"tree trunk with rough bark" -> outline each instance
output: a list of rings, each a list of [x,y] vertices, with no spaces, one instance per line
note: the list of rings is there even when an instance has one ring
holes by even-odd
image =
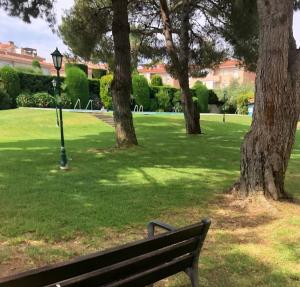
[[[293,0],[257,0],[259,19],[260,39],[259,58],[257,70],[255,106],[251,129],[245,137],[241,150],[241,161],[240,192],[244,195],[262,194],[275,200],[286,198],[284,180],[295,137],[300,110],[300,52],[297,48],[292,32],[293,18]]]
[[[132,81],[131,80],[131,68],[130,45],[129,37],[130,29],[128,21],[128,12],[127,8],[128,2],[127,0],[112,0],[113,15],[112,34],[113,34],[114,44],[115,59],[114,78],[112,84],[112,95],[113,101],[114,117],[116,136],[116,140],[118,147],[129,147],[138,144],[133,123],[132,113],[130,107],[130,97]]]
[[[166,0],[160,0],[161,16],[163,24],[163,33],[165,38],[166,44],[166,49],[176,73],[176,78],[178,79],[182,93],[182,106],[183,108],[186,126],[186,132],[189,134],[197,134],[201,133],[200,122],[200,116],[199,111],[196,105],[194,104],[190,90],[189,83],[189,1],[186,1],[182,11],[180,43],[180,57],[178,56],[175,45],[173,40],[171,24],[170,15],[168,4]]]

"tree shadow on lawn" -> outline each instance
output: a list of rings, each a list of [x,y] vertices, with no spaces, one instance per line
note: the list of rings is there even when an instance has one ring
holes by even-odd
[[[72,161],[70,161],[71,171],[64,173],[58,170],[59,151],[58,147],[59,141],[42,139],[0,143],[1,177],[0,191],[2,198],[2,207],[0,213],[2,224],[1,233],[9,237],[30,233],[47,240],[59,240],[73,237],[78,234],[97,233],[100,228],[122,228],[126,226],[140,225],[167,212],[172,212],[178,208],[185,207],[203,206],[218,193],[227,188],[238,176],[240,141],[248,126],[231,123],[216,135],[220,125],[210,121],[206,125],[207,135],[188,137],[183,134],[181,129],[170,127],[170,123],[162,123],[157,119],[151,119],[153,127],[149,133],[149,123],[140,117],[137,127],[138,136],[141,146],[128,150],[119,150],[108,148],[113,144],[114,132],[105,132],[76,139],[67,139],[67,152]],[[172,124],[183,124],[181,119],[173,119]],[[215,137],[220,137],[216,143]]]
[[[59,140],[27,140],[0,144],[0,161],[1,173],[0,194],[1,198],[0,219],[0,232],[3,240],[12,242],[17,239],[22,250],[22,242],[31,246],[32,240],[42,240],[46,245],[67,244],[61,247],[64,251],[71,250],[76,239],[80,242],[74,249],[76,254],[86,253],[92,250],[118,244],[145,236],[144,229],[146,223],[155,218],[160,218],[172,224],[179,226],[197,221],[207,215],[217,222],[218,220],[208,203],[219,193],[229,186],[238,176],[240,141],[248,126],[230,123],[230,131],[224,127],[217,135],[217,123],[207,123],[206,135],[186,137],[178,128],[171,129],[169,125],[155,122],[152,131],[144,128],[150,123],[139,121],[137,131],[141,146],[128,150],[118,150],[110,148],[114,142],[114,132],[104,132],[75,139],[67,139],[67,151],[71,161],[71,171],[65,173],[58,170],[59,150]],[[46,252],[38,262],[34,261],[34,265],[42,264],[50,253]],[[212,264],[207,270],[208,281],[214,282],[213,277],[209,276],[214,268]],[[74,252],[55,257],[55,261],[66,256],[74,256]],[[261,218],[260,225],[268,223],[269,218]],[[244,221],[240,217],[235,217],[233,223]],[[208,241],[208,246],[213,249],[216,244]],[[225,227],[218,223],[215,228],[221,230]],[[236,286],[234,285],[206,285],[210,286]],[[213,259],[214,264],[218,264],[218,259]],[[227,271],[226,262],[223,277]],[[248,235],[252,239],[251,231]]]

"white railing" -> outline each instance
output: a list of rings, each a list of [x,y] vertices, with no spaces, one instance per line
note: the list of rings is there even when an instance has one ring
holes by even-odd
[[[76,103],[74,107],[74,110],[75,112],[77,105],[81,111],[81,102],[79,98],[76,102]]]
[[[137,112],[143,112],[144,110],[143,111],[143,107],[144,106],[140,105],[141,106],[135,105],[133,113],[134,111],[134,113]]]
[[[88,110],[89,104],[91,106],[91,110],[93,110],[93,105],[92,107],[93,103],[93,100],[89,100],[89,101],[86,107],[86,110]]]

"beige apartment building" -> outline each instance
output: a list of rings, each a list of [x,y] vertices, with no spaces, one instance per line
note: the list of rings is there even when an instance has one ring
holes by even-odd
[[[32,60],[38,60],[41,66],[44,75],[56,75],[56,71],[52,63],[48,63],[45,59],[39,56],[36,49],[32,48],[18,48],[14,42],[10,41],[7,43],[0,43],[0,67],[7,65],[14,67],[19,67],[32,68]],[[85,63],[88,67],[88,76],[92,79],[92,73],[93,69],[107,69],[107,64],[101,64]],[[65,75],[64,62],[61,71],[61,75],[63,76]]]
[[[190,84],[191,88],[198,80],[202,82],[210,89],[214,89],[223,88],[229,85],[232,81],[236,80],[240,83],[255,83],[255,73],[250,72],[240,65],[239,61],[234,59],[230,59],[222,63],[216,68],[214,70],[210,70],[206,77],[200,78],[196,78],[190,77]],[[178,88],[180,83],[175,79],[167,72],[164,64],[160,64],[152,67],[139,67],[138,72],[142,74],[150,81],[152,75],[157,74],[161,76],[164,84],[173,86]]]

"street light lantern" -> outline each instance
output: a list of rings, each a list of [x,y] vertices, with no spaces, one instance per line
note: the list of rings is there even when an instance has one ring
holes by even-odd
[[[54,66],[57,72],[57,76],[56,79],[53,79],[52,84],[56,93],[58,94],[59,112],[59,121],[61,140],[61,152],[60,167],[63,171],[68,169],[68,164],[65,146],[64,134],[63,121],[62,105],[61,96],[61,89],[60,72],[59,72],[62,66],[62,62],[63,56],[56,47],[56,50],[51,54],[53,61]]]
[[[61,69],[62,65],[63,56],[58,49],[57,47],[56,50],[51,54],[54,66],[57,71],[59,71]]]

